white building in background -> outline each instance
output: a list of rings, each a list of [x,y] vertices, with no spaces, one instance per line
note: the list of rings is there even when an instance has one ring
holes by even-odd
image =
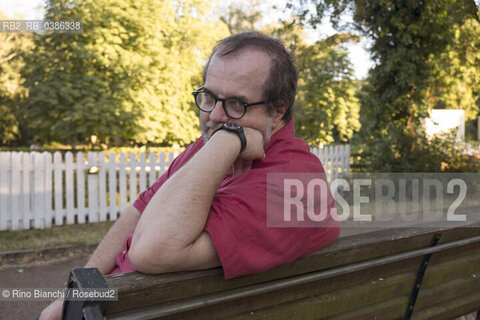
[[[464,142],[465,138],[465,110],[437,109],[431,110],[430,116],[425,121],[426,132],[427,136],[434,136],[434,135],[447,133],[454,129],[458,130],[457,131],[456,140]]]

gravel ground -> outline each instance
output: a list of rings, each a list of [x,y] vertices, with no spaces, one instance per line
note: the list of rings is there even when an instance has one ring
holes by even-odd
[[[0,288],[65,288],[71,268],[82,267],[87,262],[88,256],[76,256],[62,259],[58,259],[45,262],[35,262],[23,265],[0,267]],[[38,317],[42,309],[47,306],[50,302],[46,301],[26,301],[10,302],[0,301],[0,318],[19,320],[26,319],[30,320]]]

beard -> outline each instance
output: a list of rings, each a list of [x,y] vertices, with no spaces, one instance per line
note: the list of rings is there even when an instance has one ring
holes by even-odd
[[[210,120],[207,121],[207,122],[203,124],[200,121],[200,128],[202,136],[204,140],[204,144],[205,142],[206,144],[211,137],[212,133],[224,124],[225,123],[218,122],[214,122]]]
[[[200,128],[202,136],[204,140],[204,144],[205,142],[206,144],[211,137],[212,133],[224,124],[223,122],[214,122],[210,120],[209,120],[205,123],[201,123],[200,121]],[[272,117],[268,117],[268,119],[264,127],[260,129],[258,129],[262,134],[264,141],[264,147],[266,147],[270,141],[272,133],[272,127],[273,119]]]

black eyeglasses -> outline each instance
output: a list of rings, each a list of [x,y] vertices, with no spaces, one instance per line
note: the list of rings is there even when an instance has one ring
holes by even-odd
[[[252,106],[257,105],[265,104],[265,101],[256,102],[252,103],[246,103],[241,100],[237,98],[229,98],[225,99],[219,98],[209,91],[202,86],[194,91],[193,93],[197,107],[201,110],[208,113],[212,112],[216,105],[218,101],[222,102],[223,109],[225,113],[229,118],[238,119],[242,118],[246,112],[248,107]]]

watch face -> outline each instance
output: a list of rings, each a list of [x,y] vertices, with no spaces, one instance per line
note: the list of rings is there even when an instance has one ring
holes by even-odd
[[[228,129],[230,129],[239,130],[237,129],[241,128],[241,126],[235,123],[225,123],[224,126]]]

